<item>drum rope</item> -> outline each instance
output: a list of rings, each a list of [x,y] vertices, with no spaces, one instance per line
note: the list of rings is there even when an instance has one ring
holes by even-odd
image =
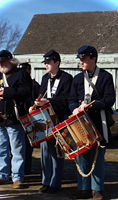
[[[62,150],[64,146],[62,145],[58,137],[56,136],[55,135],[53,131],[52,132],[55,138],[56,142],[55,146],[58,159],[59,158],[63,158],[64,156],[64,154]],[[63,143],[67,144],[65,140],[63,138],[58,129],[55,127],[57,132],[58,132],[59,136],[61,136],[61,138],[63,141]],[[58,148],[58,144],[59,144],[62,154],[62,157],[59,153]]]
[[[82,124],[79,118],[78,118],[78,116],[76,116],[77,117],[77,121],[75,122],[75,124],[81,136],[82,136],[83,139],[82,141],[83,143],[85,142],[85,143],[87,143],[86,133],[85,130],[83,129]],[[78,123],[80,124],[78,125]],[[79,127],[80,126],[80,127]]]
[[[82,136],[83,136],[83,132],[85,133],[84,138],[86,139],[84,140],[88,140],[85,138],[85,135],[88,135],[88,132],[81,121],[77,115],[76,116],[79,122],[80,123],[83,130],[83,131],[80,132],[82,132]],[[86,142],[87,144],[87,141]]]
[[[98,153],[98,148],[100,145],[100,144],[97,140],[96,154],[95,154],[93,162],[92,167],[89,173],[88,174],[84,174],[81,170],[78,162],[76,157],[75,156],[75,161],[78,172],[84,177],[86,177],[90,176],[93,171],[95,167],[97,157]]]
[[[57,157],[60,158],[64,158],[64,154],[61,148],[60,148],[62,155],[62,157],[59,153],[59,152],[58,148],[59,150],[58,145],[59,143],[57,139],[56,141],[55,147],[56,149]],[[60,146],[60,145],[59,144],[59,146]]]
[[[95,134],[96,128],[91,119],[89,115],[84,111],[86,117],[90,122],[91,125],[94,132]],[[105,146],[101,146],[99,142],[99,147],[104,148],[105,148]],[[97,142],[98,142],[97,138],[95,138],[93,139]],[[76,115],[78,119],[79,119],[77,115]],[[96,137],[96,133],[95,136]]]
[[[47,120],[42,110],[41,111],[41,112],[46,123]]]
[[[31,119],[28,113],[27,115],[29,120],[31,125],[32,125],[33,128],[34,124]],[[33,138],[33,144],[34,142],[36,146],[37,142],[36,144],[35,134]],[[29,133],[30,131],[30,129],[27,125],[26,128],[26,132],[28,130]],[[29,139],[31,146],[32,144],[30,140],[28,136],[28,140]],[[33,134],[34,134],[34,133],[33,132]]]
[[[54,109],[53,108],[49,102],[50,106],[48,109],[49,109],[49,114],[51,115],[55,115]]]
[[[48,138],[48,124],[46,123],[46,132],[45,137]],[[41,111],[42,115],[45,121],[46,122],[47,120],[45,116],[45,115],[41,109]]]
[[[33,123],[28,113],[27,115],[29,120],[32,126],[33,126]],[[28,125],[27,128],[28,130]]]
[[[69,125],[70,124],[67,124],[66,120],[65,122],[68,130],[75,142],[77,144],[78,141],[79,143],[79,140],[75,134],[74,132]],[[72,149],[72,151],[73,151],[73,150]]]

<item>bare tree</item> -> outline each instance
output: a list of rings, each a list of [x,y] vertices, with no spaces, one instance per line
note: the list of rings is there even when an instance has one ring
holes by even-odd
[[[0,18],[0,50],[2,49],[6,49],[12,52],[13,52],[13,51],[17,45],[19,41],[22,34],[22,32],[21,34],[22,30],[19,26],[19,24],[16,24],[13,28],[13,26],[7,18]]]

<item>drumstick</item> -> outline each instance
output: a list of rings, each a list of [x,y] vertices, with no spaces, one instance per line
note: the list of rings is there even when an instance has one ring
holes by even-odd
[[[93,101],[86,105],[85,108],[86,109],[96,101],[94,99]],[[73,115],[73,114],[69,116],[69,118],[75,115]]]
[[[95,102],[95,100],[93,100],[93,101],[86,105],[85,108],[86,109],[87,108]]]
[[[42,94],[40,94],[37,99],[36,101],[40,101],[42,97]],[[32,110],[36,110],[35,109],[37,106],[35,103],[32,108]]]

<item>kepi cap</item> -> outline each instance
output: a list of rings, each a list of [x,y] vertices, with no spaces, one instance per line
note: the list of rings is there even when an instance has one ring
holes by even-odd
[[[78,54],[76,58],[84,58],[88,56],[93,57],[97,57],[97,51],[93,46],[89,46],[83,45],[85,46],[82,46],[77,50]]]
[[[45,62],[44,63],[51,60],[54,60],[54,62],[58,61],[61,62],[61,59],[59,53],[57,52],[53,49],[49,51],[42,57],[44,57],[44,61],[42,61],[42,63]]]
[[[23,68],[31,70],[31,64],[30,66],[29,62],[24,62],[19,64],[19,68]]]
[[[7,60],[13,58],[12,54],[7,50],[1,50],[0,53],[0,61]]]

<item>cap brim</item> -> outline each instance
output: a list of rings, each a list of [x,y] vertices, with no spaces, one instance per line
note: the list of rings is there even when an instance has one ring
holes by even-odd
[[[80,58],[78,59],[83,58],[84,58],[91,55],[87,54],[78,54],[76,58]]]
[[[53,57],[49,57],[51,58],[48,58],[42,61],[41,63],[44,63],[49,61],[53,59]]]
[[[77,55],[76,59],[79,58],[79,55]]]

